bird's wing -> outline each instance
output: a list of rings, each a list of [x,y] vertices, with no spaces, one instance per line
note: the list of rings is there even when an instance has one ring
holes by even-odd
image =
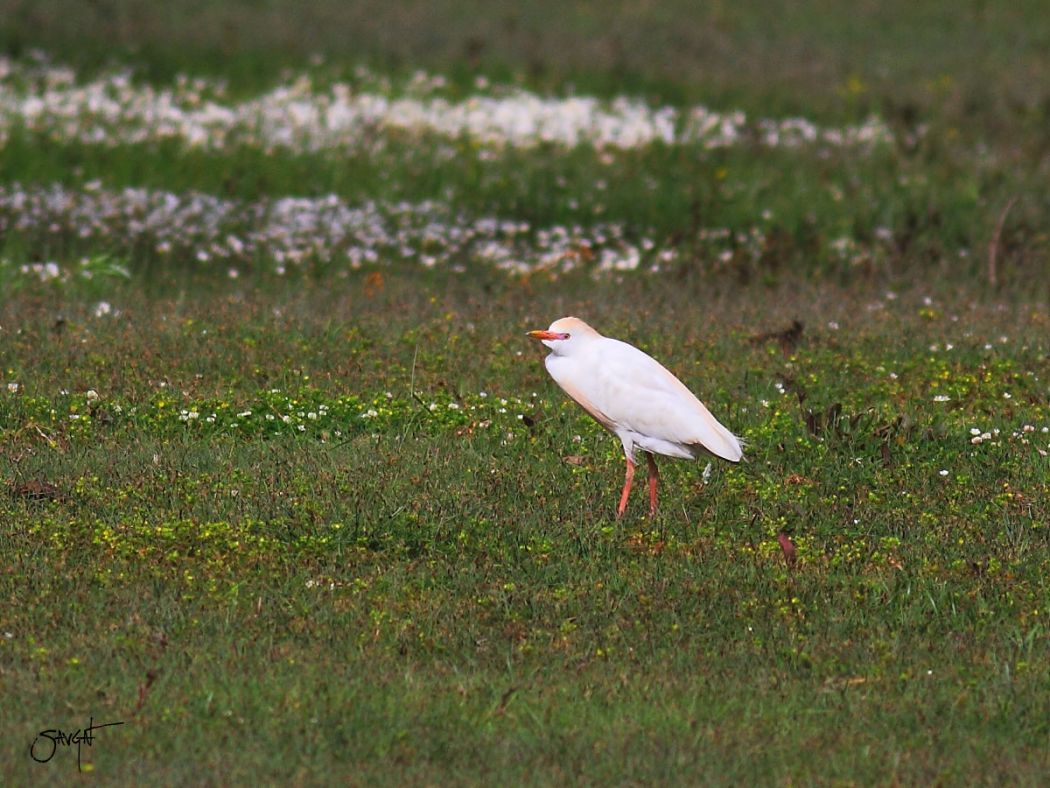
[[[566,393],[600,423],[608,429],[614,429],[614,422],[594,400],[594,395],[599,392],[592,377],[586,374],[581,374],[581,368],[569,359],[552,354],[545,358],[545,365],[550,375]]]
[[[688,446],[700,445],[708,451],[727,460],[738,461],[743,453],[738,439],[722,425],[684,384],[652,357],[632,346],[617,340],[603,338],[586,361],[587,372],[579,386],[587,398],[612,424],[661,441]]]

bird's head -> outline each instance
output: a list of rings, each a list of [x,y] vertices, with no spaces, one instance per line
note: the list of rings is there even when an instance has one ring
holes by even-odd
[[[539,340],[556,354],[561,355],[570,355],[592,339],[600,337],[599,333],[583,321],[575,317],[564,317],[553,322],[547,330],[536,330],[528,332],[529,337]]]

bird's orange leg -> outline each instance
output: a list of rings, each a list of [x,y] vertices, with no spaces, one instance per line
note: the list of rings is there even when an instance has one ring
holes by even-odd
[[[627,504],[629,495],[632,485],[635,469],[635,465],[630,458],[626,458],[626,470],[625,481],[616,515],[617,519],[622,516]]]
[[[657,505],[657,497],[658,469],[653,454],[647,453],[649,477],[648,476],[650,504],[650,517],[655,516]]]

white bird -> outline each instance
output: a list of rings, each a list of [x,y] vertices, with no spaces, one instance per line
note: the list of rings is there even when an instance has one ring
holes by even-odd
[[[622,516],[627,504],[635,470],[635,447],[643,449],[648,459],[650,515],[656,512],[658,474],[654,454],[693,460],[707,453],[735,463],[743,458],[741,441],[720,423],[684,384],[651,356],[627,343],[604,336],[577,317],[564,317],[553,322],[548,330],[528,331],[528,336],[539,340],[552,351],[545,359],[545,366],[555,382],[605,428],[617,436],[622,443],[626,461],[626,476],[617,511],[617,519]]]

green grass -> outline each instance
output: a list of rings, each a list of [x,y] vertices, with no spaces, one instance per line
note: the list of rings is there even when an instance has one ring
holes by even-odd
[[[642,284],[509,287],[485,301],[411,277],[394,277],[370,300],[355,280],[333,289],[255,292],[247,309],[237,286],[189,301],[123,294],[124,314],[114,320],[69,310],[65,330],[53,335],[54,296],[5,314],[5,376],[24,388],[1,396],[5,595],[4,686],[24,701],[5,715],[8,774],[17,781],[75,769],[70,759],[43,767],[20,758],[27,737],[42,727],[122,719],[128,726],[101,732],[90,755],[101,778],[184,781],[223,770],[224,778],[409,780],[884,781],[1035,780],[1046,766],[1048,573],[1047,436],[1045,310],[1004,313],[948,293],[926,308],[910,293],[868,314],[852,292],[813,290],[769,311],[774,294],[732,288],[717,294],[679,293]],[[689,463],[664,462],[663,510],[650,522],[637,495],[622,523],[611,519],[622,468],[617,445],[555,391],[523,330],[568,310],[587,314],[610,333],[631,338],[669,362],[749,444],[747,465],[716,467],[707,486]],[[835,318],[838,330],[812,325],[792,353],[749,339],[756,328],[779,327],[796,310]],[[791,571],[775,543],[781,529],[796,539],[800,563]],[[998,441],[971,445],[970,426],[1001,430]],[[232,427],[230,415],[250,409],[262,425]],[[812,418],[839,402],[839,419]],[[632,325],[627,305],[652,316]],[[325,405],[333,417],[296,417]]]
[[[384,256],[358,270],[318,257],[279,277],[269,249],[248,260],[202,265],[188,244],[168,252],[119,229],[82,238],[73,220],[23,227],[18,206],[0,211],[0,783],[74,780],[76,748],[38,765],[27,756],[37,731],[121,720],[82,748],[85,769],[104,784],[623,784],[1041,784],[1050,764],[1050,427],[1045,116],[1046,22],[1038,4],[705,4],[521,4],[501,13],[469,3],[316,4],[293,15],[287,2],[148,6],[127,0],[80,5],[0,1],[0,49],[23,62],[37,45],[86,77],[129,62],[140,82],[162,86],[184,71],[229,79],[231,95],[249,98],[304,69],[320,83],[349,76],[362,61],[397,81],[421,67],[448,75],[450,97],[469,96],[476,75],[557,93],[640,94],[653,101],[745,109],[756,118],[798,113],[834,125],[881,113],[901,141],[872,151],[661,146],[626,153],[550,147],[485,153],[470,141],[392,136],[374,150],[302,154],[237,145],[216,154],[165,144],[107,146],[57,141],[15,126],[0,145],[0,186],[198,191],[245,202],[334,193],[351,203],[438,200],[451,215],[528,221],[533,236],[552,226],[619,224],[627,240],[679,251],[661,271],[504,274],[458,250],[448,254],[460,273]],[[746,464],[662,462],[661,510],[651,520],[640,489],[620,522],[612,518],[624,471],[620,446],[559,392],[525,333],[570,313],[647,350],[673,369],[748,446]],[[20,267],[50,260],[75,273],[46,283]],[[797,340],[776,337],[797,318],[805,325]],[[798,559],[789,565],[777,538],[792,538]],[[997,282],[988,282],[989,248],[996,250]]]

